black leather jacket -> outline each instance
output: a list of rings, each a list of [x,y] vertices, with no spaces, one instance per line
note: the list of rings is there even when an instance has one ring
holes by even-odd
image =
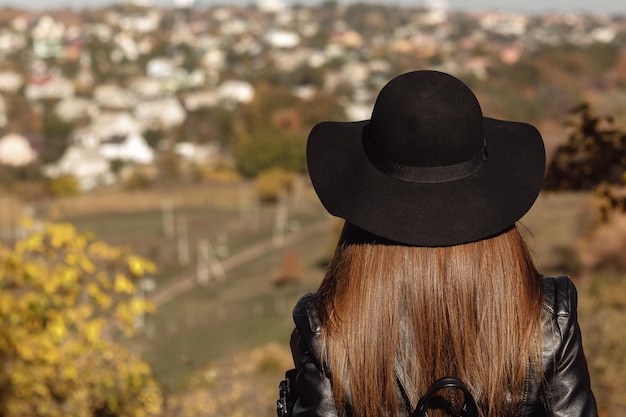
[[[577,295],[575,287],[568,277],[551,278],[543,277],[545,299],[542,315],[544,380],[540,383],[528,381],[518,416],[575,417],[579,416],[592,417],[597,416],[597,406],[591,389],[586,361],[583,351],[580,331],[577,320]],[[300,299],[294,308],[293,315],[296,327],[292,336],[291,347],[297,372],[296,385],[298,397],[293,410],[293,417],[334,417],[338,415],[333,399],[330,381],[322,371],[317,359],[320,355],[319,337],[321,330],[321,324],[315,306],[315,294],[307,294]],[[407,409],[405,416],[410,414]]]

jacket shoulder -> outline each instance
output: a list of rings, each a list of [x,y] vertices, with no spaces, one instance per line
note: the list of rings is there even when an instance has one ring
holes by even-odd
[[[298,331],[303,338],[308,339],[314,339],[320,336],[322,327],[316,305],[316,297],[314,293],[307,293],[300,298],[295,305],[292,314],[294,322]]]
[[[567,317],[576,314],[578,297],[576,288],[570,278],[566,276],[551,277],[543,276],[544,298],[543,308],[553,315],[559,317]]]
[[[589,375],[585,356],[583,350],[581,333],[577,320],[577,291],[572,281],[567,277],[543,277],[544,299],[542,324],[543,328],[543,377],[538,381],[533,383],[534,388],[530,389],[532,399],[539,399],[547,416],[582,416],[597,417],[597,406],[590,385]],[[531,412],[523,415],[536,415]]]

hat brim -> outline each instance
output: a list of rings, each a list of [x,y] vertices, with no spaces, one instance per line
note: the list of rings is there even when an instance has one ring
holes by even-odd
[[[329,213],[346,220],[372,233],[390,240],[417,246],[450,246],[479,240],[496,235],[512,226],[531,208],[541,189],[545,170],[545,151],[542,138],[536,128],[530,124],[483,118],[487,157],[476,172],[462,179],[435,184],[403,181],[386,175],[377,170],[369,160],[363,145],[363,133],[370,120],[355,122],[323,122],[316,125],[310,133],[307,145],[307,160],[310,177],[320,200]]]

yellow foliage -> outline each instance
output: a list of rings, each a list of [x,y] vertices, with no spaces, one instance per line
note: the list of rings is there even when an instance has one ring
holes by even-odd
[[[153,263],[102,242],[91,236],[78,232],[71,224],[47,224],[39,226],[28,220],[23,223],[29,234],[10,248],[0,245],[0,357],[2,361],[0,371],[0,410],[3,417],[26,416],[58,417],[69,415],[81,417],[90,417],[96,414],[124,416],[156,416],[161,414],[162,397],[147,365],[122,347],[111,342],[106,333],[116,329],[128,334],[133,330],[135,316],[153,311],[153,306],[142,298],[135,297],[136,282],[156,270]]]
[[[156,271],[156,266],[151,262],[137,256],[132,255],[128,257],[127,262],[129,269],[131,273],[134,277],[141,277],[147,274],[154,274]]]
[[[116,275],[114,283],[114,288],[115,292],[121,293],[132,294],[136,290],[133,284],[125,275],[120,273]]]

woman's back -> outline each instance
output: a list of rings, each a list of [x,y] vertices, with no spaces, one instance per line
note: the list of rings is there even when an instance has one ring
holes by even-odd
[[[590,387],[590,382],[576,315],[577,296],[575,287],[568,277],[543,277],[544,299],[542,305],[542,364],[537,375],[528,374],[522,397],[516,407],[511,407],[510,413],[497,415],[514,415],[519,417],[564,416],[597,416],[596,403]],[[333,417],[341,415],[332,393],[331,371],[316,358],[325,357],[321,341],[322,327],[317,308],[317,295],[311,293],[303,296],[294,307],[293,315],[296,326],[292,339],[292,349],[298,372],[299,398],[292,414],[297,417]],[[401,407],[397,414],[383,413],[399,417],[410,416],[412,407]],[[348,406],[347,415],[356,415]],[[402,396],[399,388],[398,393]]]
[[[551,416],[596,415],[575,317],[575,291],[567,290],[566,301],[544,298],[544,283],[515,224],[531,207],[539,194],[545,169],[545,151],[540,133],[530,124],[484,118],[476,97],[462,81],[438,71],[415,71],[393,78],[379,93],[370,120],[355,122],[321,122],[312,129],[307,146],[307,159],[312,183],[327,211],[345,220],[345,227],[327,273],[315,297],[315,308],[307,308],[306,321],[315,325],[307,338],[294,333],[294,357],[298,374],[296,385],[301,400],[295,403],[295,416],[408,416],[431,384],[445,375],[460,378],[468,386],[484,414],[503,417],[542,410]]]

